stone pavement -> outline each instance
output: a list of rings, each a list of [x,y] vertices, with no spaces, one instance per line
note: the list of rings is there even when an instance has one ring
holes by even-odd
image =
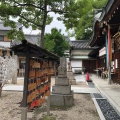
[[[85,79],[85,75],[75,75],[75,80],[76,78],[77,85],[71,85],[71,89],[75,92],[73,93],[101,93],[106,99],[107,97],[107,99],[120,114],[120,85],[116,84],[113,84],[113,82],[110,86],[108,83],[107,79],[103,79],[99,77],[98,78],[96,74],[90,74],[90,77],[95,85],[95,88],[88,87],[90,86],[88,85],[87,84]],[[23,91],[23,85],[19,84],[19,85],[8,84],[4,86],[3,89],[4,90],[10,90],[19,91]],[[51,81],[53,82],[52,84],[54,84],[54,81],[55,80],[53,77]]]
[[[95,88],[93,88],[89,87],[85,79],[86,75],[85,74],[83,75],[75,74],[75,77],[77,85],[71,85],[71,89],[75,92],[73,93],[98,93],[99,91]]]
[[[87,85],[87,83],[85,79],[85,75],[77,75],[79,74],[75,75],[75,80],[76,78],[77,85],[71,85],[71,90],[75,91],[73,92],[76,93],[98,93],[99,92],[96,88],[92,88]],[[23,90],[23,79],[21,78],[20,80],[20,77],[17,81],[18,84],[6,84],[3,88],[3,90],[10,91],[18,91],[22,92]],[[51,83],[52,81],[51,85],[53,86],[55,83],[55,78],[53,77],[52,76]],[[51,90],[52,92],[52,88],[51,86]]]
[[[108,84],[108,80],[107,79],[103,79],[99,77],[95,74],[91,74],[90,77],[95,85],[96,87],[103,96],[107,98],[107,99],[114,108],[120,113],[120,85],[116,84],[111,83],[113,84]]]
[[[8,91],[17,91],[22,92],[23,90],[23,86],[21,85],[7,84],[9,85],[5,85],[3,88],[3,90]]]

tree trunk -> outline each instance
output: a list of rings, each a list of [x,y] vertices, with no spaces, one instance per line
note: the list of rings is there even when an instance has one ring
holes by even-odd
[[[47,17],[47,4],[45,2],[45,7],[44,16],[43,23],[41,31],[41,34],[40,47],[42,47],[43,49],[44,45],[44,36],[46,23]]]

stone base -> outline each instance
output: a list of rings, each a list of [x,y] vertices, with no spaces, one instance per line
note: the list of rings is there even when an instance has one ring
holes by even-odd
[[[68,71],[67,74],[68,79],[69,77],[69,83],[72,85],[76,85],[76,80],[75,79],[72,71]]]
[[[56,86],[52,86],[52,93],[55,94],[60,94],[64,95],[64,94],[68,95],[71,94],[71,85],[66,86],[58,85],[54,85]]]
[[[66,77],[60,78],[62,77],[56,77],[55,84],[56,85],[69,85],[69,79]]]
[[[76,80],[69,80],[70,85],[76,85]]]
[[[50,96],[50,105],[53,106],[73,106],[74,102],[73,93],[69,95],[52,94]]]
[[[73,73],[74,72],[67,72],[67,77],[70,79],[75,79]]]

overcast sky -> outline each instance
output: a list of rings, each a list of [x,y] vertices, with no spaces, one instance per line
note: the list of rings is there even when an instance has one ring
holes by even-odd
[[[55,28],[63,30],[62,31],[61,30],[62,34],[67,35],[67,32],[66,34],[65,29],[66,29],[63,23],[61,22],[63,21],[59,21],[55,18],[57,18],[57,16],[60,16],[58,14],[50,13],[51,16],[53,16],[53,20],[50,25],[47,25],[45,29],[45,33],[50,33],[52,28],[53,28],[57,27]],[[36,30],[32,31],[31,29],[24,29],[26,28],[23,29],[25,33],[30,34],[37,34],[41,31],[38,30]]]
[[[46,25],[45,32],[46,33],[50,33],[52,28],[56,28],[55,27],[58,29],[59,29],[63,30],[60,32],[65,35],[67,35],[67,32],[65,32],[66,29],[62,21],[58,21],[57,18],[59,15],[58,14],[50,13],[51,16],[53,16],[53,20],[50,25]],[[36,30],[26,29],[25,28],[23,29],[24,33],[29,34],[37,34],[41,32],[38,30]],[[73,38],[69,38],[72,40],[74,40],[74,37],[71,37]]]

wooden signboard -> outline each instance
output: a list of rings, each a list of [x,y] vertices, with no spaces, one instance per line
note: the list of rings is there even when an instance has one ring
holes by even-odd
[[[30,58],[30,63],[29,78],[28,87],[27,96],[27,100],[28,108],[30,109],[34,109],[32,108],[38,107],[38,106],[46,101],[45,96],[49,96],[50,94],[51,77],[51,75],[55,74],[54,73],[54,71],[53,67],[52,62],[47,60],[48,61],[41,60],[37,60],[32,58],[31,60]]]

